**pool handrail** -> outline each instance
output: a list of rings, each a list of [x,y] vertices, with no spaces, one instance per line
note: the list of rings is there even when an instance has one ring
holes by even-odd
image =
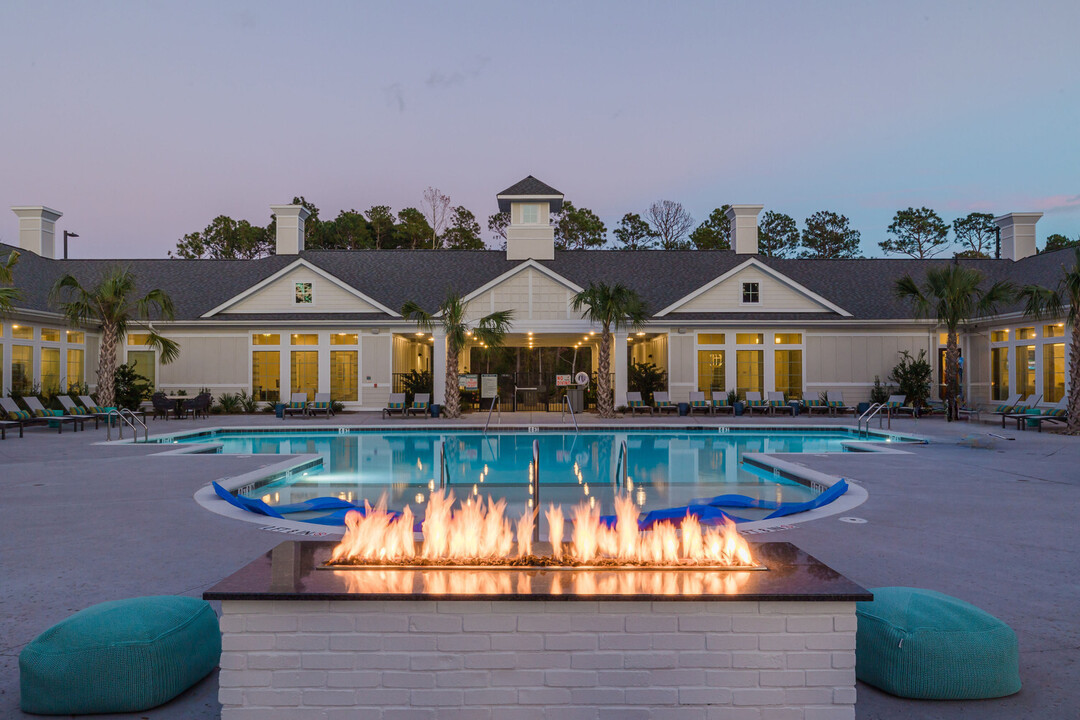
[[[570,414],[575,428],[575,432],[580,432],[580,431],[572,405],[567,394],[564,394],[562,398],[563,399],[561,416],[560,417],[560,423],[565,419],[566,410],[569,409]]]
[[[614,481],[617,489],[620,487],[620,469],[622,470],[621,475],[621,487],[627,488],[628,470],[628,455],[627,444],[624,439],[620,445],[619,452],[616,465],[614,469]]]
[[[540,484],[539,477],[540,473],[539,452],[539,439],[534,439],[532,447],[532,471],[530,479],[531,486],[530,491],[531,499],[534,508],[533,517],[533,538],[534,542],[539,542],[540,508]]]
[[[501,396],[496,395],[492,401],[491,405],[489,407],[489,411],[483,432],[485,434],[487,433],[493,410],[497,407],[499,412],[498,417],[501,425]]]

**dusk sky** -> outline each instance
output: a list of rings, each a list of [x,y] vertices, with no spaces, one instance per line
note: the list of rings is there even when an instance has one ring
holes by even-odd
[[[862,233],[863,252],[875,256],[894,212],[910,205],[934,207],[946,221],[971,212],[1043,211],[1038,244],[1050,233],[1080,234],[1080,2],[745,2],[733,3],[289,2],[5,2],[0,8],[0,239],[17,245],[17,220],[9,206],[44,204],[65,213],[57,229],[78,232],[71,257],[163,257],[185,233],[204,228],[219,213],[266,225],[270,206],[304,194],[327,219],[348,208],[419,206],[423,189],[435,185],[486,223],[498,192],[530,173],[559,189],[575,204],[593,209],[612,229],[625,212],[641,212],[656,199],[678,200],[700,221],[722,203],[762,203],[799,220],[822,208],[846,214]]]

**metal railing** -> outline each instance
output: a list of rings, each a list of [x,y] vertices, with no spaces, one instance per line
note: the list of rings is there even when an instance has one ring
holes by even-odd
[[[881,419],[880,414],[883,410],[887,410],[887,405],[884,403],[874,403],[861,415],[857,419],[857,432],[868,432],[870,421],[876,416],[878,416],[879,422],[879,428],[881,428]],[[891,414],[887,413],[889,420],[889,429],[891,429]],[[865,431],[863,426],[865,421]]]
[[[624,439],[620,445],[616,465],[614,470],[615,474],[614,481],[616,488],[626,488],[628,484],[628,453],[626,441]]]
[[[564,421],[567,409],[569,412],[575,427],[575,432],[580,432],[579,427],[576,420],[576,416],[568,395],[563,395],[562,410],[560,418],[560,422]]]
[[[529,501],[533,508],[533,538],[534,542],[539,542],[540,508],[540,486],[539,439],[533,441],[532,450],[532,461],[530,467],[530,499]]]
[[[111,441],[111,437],[112,417],[115,415],[120,421],[117,425],[118,429],[118,438],[123,440],[123,428],[125,424],[131,428],[133,433],[133,441],[137,443],[137,434],[138,426],[142,427],[144,431],[144,442],[148,442],[148,426],[132,410],[125,408],[110,410],[106,416],[107,432],[107,441]]]
[[[486,434],[491,420],[493,410],[498,409],[498,414],[500,425],[501,423],[501,399],[497,394],[489,407],[489,410],[483,433]]]
[[[446,454],[446,448],[445,441],[440,442],[440,468],[439,487],[441,491],[450,484],[449,465]]]

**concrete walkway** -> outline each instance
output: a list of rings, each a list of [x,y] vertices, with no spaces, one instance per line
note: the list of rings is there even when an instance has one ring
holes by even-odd
[[[1080,651],[1080,590],[1076,512],[1080,495],[1080,439],[964,423],[894,420],[893,431],[931,436],[935,442],[900,455],[787,455],[788,459],[860,482],[869,490],[869,501],[849,513],[869,522],[849,525],[835,517],[804,523],[760,538],[792,541],[865,586],[910,585],[936,589],[975,603],[1009,623],[1020,635],[1022,692],[1010,698],[974,703],[910,702],[859,685],[858,718],[1072,718],[1080,704],[1080,684],[1075,682]],[[285,538],[203,510],[192,499],[193,492],[211,480],[256,469],[272,462],[271,456],[156,456],[161,446],[103,446],[105,430],[60,434],[33,427],[22,440],[10,433],[0,450],[0,717],[26,717],[18,711],[18,652],[38,633],[75,611],[105,600],[156,594],[198,594]],[[170,704],[129,718],[218,718],[215,674]],[[811,423],[808,418],[668,418],[635,417],[634,424],[681,425]],[[155,432],[223,425],[284,425],[270,415],[151,423]],[[504,413],[502,425],[545,425],[560,420],[556,413]],[[377,414],[343,414],[329,422],[344,425],[384,425]],[[956,443],[972,434],[996,447],[976,450]],[[486,417],[476,413],[450,425],[481,425]],[[597,424],[593,415],[579,417],[581,425]],[[292,422],[326,424],[324,419]],[[834,422],[815,416],[812,423]]]

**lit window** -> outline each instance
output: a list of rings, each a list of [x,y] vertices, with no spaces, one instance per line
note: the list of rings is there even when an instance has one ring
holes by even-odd
[[[539,205],[533,204],[523,204],[521,207],[521,220],[522,224],[539,224]]]
[[[66,332],[66,339],[69,344],[84,344],[84,333],[80,331],[72,331],[70,330]]]
[[[331,398],[336,401],[358,401],[358,353],[354,350],[346,351],[331,351],[330,355],[331,365]]]
[[[996,330],[991,332],[991,342],[1007,342],[1009,338],[1009,332],[1006,328],[1005,330]]]
[[[16,339],[33,340],[33,327],[12,324],[12,337]]]
[[[721,345],[725,344],[725,333],[715,333],[713,334],[698,334],[698,343],[701,345]]]
[[[763,344],[763,334],[759,333],[736,333],[736,343],[740,345],[759,345]]]
[[[145,333],[132,333],[127,335],[128,345],[131,346],[142,346],[147,344],[149,339],[149,334]]]
[[[56,348],[42,348],[40,360],[40,384],[42,392],[48,394],[56,394],[60,389],[60,350]]]
[[[1045,325],[1043,331],[1043,337],[1047,338],[1060,337],[1064,336],[1064,323],[1057,323],[1059,324]]]
[[[59,342],[60,338],[60,331],[57,329],[45,328],[41,328],[40,333],[40,340],[47,342]]]
[[[318,345],[318,334],[291,334],[291,345]]]
[[[291,393],[305,393],[309,401],[314,400],[314,396],[318,389],[319,382],[318,375],[318,351],[291,351]]]
[[[252,335],[252,345],[280,345],[280,334],[262,333]]]
[[[775,333],[775,344],[786,344],[797,345],[802,343],[802,337],[801,333]]]
[[[802,349],[783,349],[774,351],[774,379],[776,391],[782,391],[787,399],[798,399],[802,397]]]
[[[295,282],[295,304],[313,304],[313,282]]]
[[[330,335],[330,345],[358,345],[358,334],[354,333],[336,333]]]
[[[280,398],[280,353],[276,351],[253,351],[252,356],[252,394],[258,401],[277,402]]]
[[[698,350],[698,391],[712,391],[712,398],[721,398],[726,388],[725,350]]]
[[[84,351],[81,349],[67,349],[66,379],[69,389],[73,388],[80,389],[84,380]]]
[[[747,304],[754,304],[759,303],[759,283],[755,282],[744,282],[742,285],[742,303]]]
[[[1019,340],[1035,339],[1035,327],[1025,327],[1023,328],[1018,328],[1016,332],[1016,338]]]

